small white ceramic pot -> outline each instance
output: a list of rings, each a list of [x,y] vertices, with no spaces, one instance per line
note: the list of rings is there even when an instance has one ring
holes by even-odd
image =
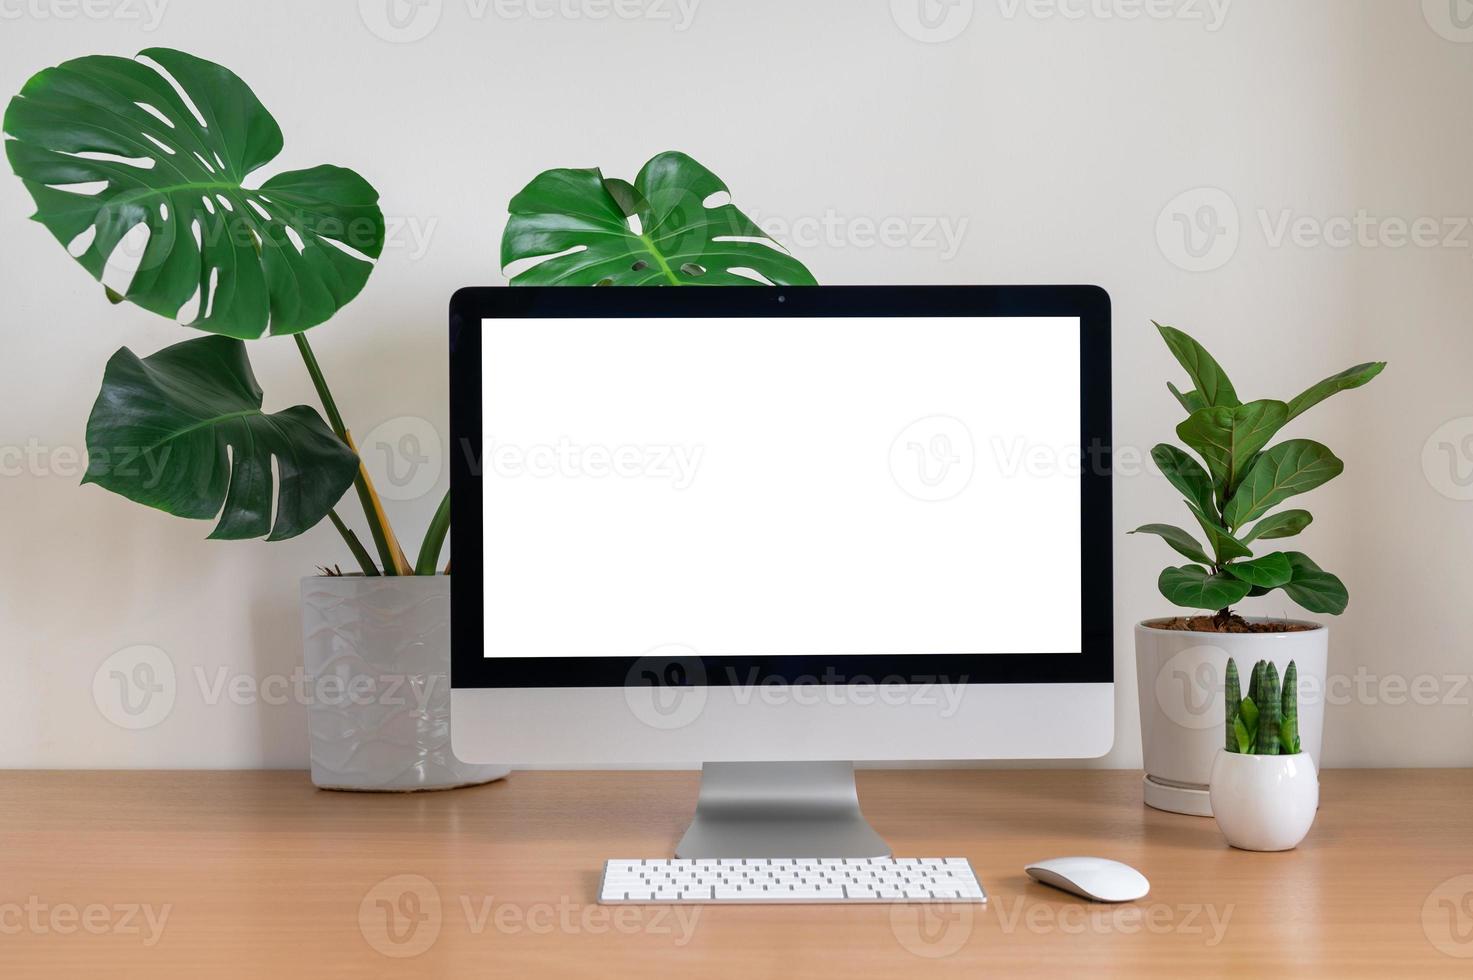
[[[1231,846],[1254,851],[1283,851],[1296,847],[1306,836],[1316,816],[1319,794],[1317,768],[1307,753],[1285,756],[1249,755],[1233,753],[1220,749],[1211,772],[1210,793],[1213,815]]]
[[[508,767],[464,764],[453,755],[450,736],[450,580],[448,576],[368,577],[353,575],[303,578],[301,586],[305,667],[312,781],[321,788],[366,791],[405,791],[443,789],[484,783],[507,776]]]
[[[1297,662],[1299,681],[1299,731],[1304,749],[1318,766],[1322,741],[1329,630],[1322,626],[1295,633],[1225,634],[1161,630],[1142,623],[1135,628],[1139,707],[1145,775],[1144,796],[1146,804],[1158,809],[1199,816],[1212,816],[1207,784],[1217,752],[1225,746],[1224,697],[1226,663],[1230,657],[1237,662],[1244,689],[1254,664],[1263,659],[1274,663],[1282,676],[1291,660]]]

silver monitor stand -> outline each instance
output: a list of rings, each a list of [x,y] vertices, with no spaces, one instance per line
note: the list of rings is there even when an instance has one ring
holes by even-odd
[[[891,849],[864,818],[860,810],[852,762],[704,763],[695,816],[676,849],[677,858],[857,858],[890,856]]]

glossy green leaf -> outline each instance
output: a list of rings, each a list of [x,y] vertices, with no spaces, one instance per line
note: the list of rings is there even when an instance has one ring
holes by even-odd
[[[1195,413],[1177,427],[1177,435],[1202,456],[1216,484],[1220,503],[1234,493],[1257,455],[1288,420],[1288,406],[1283,402],[1264,400],[1238,406],[1208,408]]]
[[[1356,366],[1322,381],[1313,386],[1289,402],[1289,419],[1296,418],[1308,409],[1341,391],[1349,390],[1363,386],[1380,374],[1386,366],[1386,362],[1373,362]]]
[[[1236,745],[1236,751],[1240,754],[1248,754],[1252,751],[1253,741],[1251,732],[1245,721],[1247,708],[1251,705],[1251,701],[1244,703],[1242,711],[1234,718],[1232,723]],[[1254,719],[1254,729],[1256,732],[1256,713]]]
[[[1168,389],[1182,407],[1189,415],[1209,406],[1198,392],[1192,391],[1184,393],[1173,383],[1168,383]]]
[[[433,575],[437,573],[439,556],[449,529],[451,514],[451,496],[448,490],[443,497],[426,531],[415,566],[415,575]]]
[[[330,165],[280,173],[254,189],[245,188],[246,177],[275,158],[284,144],[278,124],[241,79],[221,66],[175,50],[154,47],[141,52],[169,74],[141,61],[113,56],[82,57],[36,73],[10,103],[4,117],[7,157],[38,206],[34,216],[66,248],[93,236],[76,260],[100,281],[111,256],[130,231],[142,225],[149,231],[124,298],[154,313],[174,318],[199,295],[198,313],[190,325],[209,332],[240,338],[296,333],[323,322],[360,293],[382,248],[385,228],[374,188],[355,172]],[[170,76],[189,97],[187,103],[170,83]]]
[[[1235,562],[1225,566],[1225,571],[1232,576],[1257,588],[1272,589],[1285,585],[1291,580],[1293,569],[1287,556],[1282,553],[1273,553],[1248,561]]]
[[[1221,564],[1238,559],[1251,557],[1252,551],[1236,539],[1213,520],[1193,512],[1207,539],[1217,564]]]
[[[1298,754],[1303,750],[1297,720],[1291,721],[1281,721],[1280,728],[1280,752],[1284,755],[1293,755]]]
[[[1207,555],[1202,547],[1190,533],[1178,527],[1162,524],[1144,525],[1130,533],[1135,534],[1145,533],[1159,536],[1177,552],[1190,560],[1210,564],[1212,561]]]
[[[1214,510],[1212,479],[1199,463],[1177,447],[1165,443],[1155,447],[1151,454],[1154,461],[1167,480],[1179,491],[1185,495],[1189,504],[1204,514],[1211,514]]]
[[[1255,749],[1261,712],[1253,696],[1249,695],[1242,703],[1238,721],[1243,727],[1243,731],[1239,738],[1241,751],[1245,753],[1250,753]]]
[[[1300,533],[1312,523],[1313,517],[1309,512],[1301,509],[1285,511],[1264,518],[1240,539],[1246,544],[1256,540],[1280,539],[1294,536]]]
[[[1241,404],[1232,384],[1221,367],[1209,353],[1191,337],[1179,330],[1153,321],[1168,347],[1192,380],[1196,390],[1185,396],[1173,389],[1173,393],[1190,412],[1194,403],[1202,407],[1234,407]]]
[[[108,360],[100,393],[87,423],[88,471],[83,483],[94,483],[135,501],[183,518],[206,519],[220,516],[211,538],[291,538],[318,524],[352,484],[359,460],[311,407],[298,406],[270,415],[262,411],[262,392],[254,377],[242,341],[220,337],[201,337],[171,346],[141,360],[125,347]]]
[[[1250,588],[1248,584],[1226,575],[1213,575],[1201,566],[1189,565],[1178,568],[1167,568],[1161,573],[1158,583],[1161,593],[1175,605],[1193,609],[1216,610],[1228,607],[1246,597]]]
[[[1262,454],[1254,464],[1224,509],[1223,516],[1229,527],[1235,529],[1246,525],[1290,497],[1310,491],[1333,479],[1343,471],[1345,465],[1326,446],[1309,440],[1291,440],[1275,446]]]
[[[764,279],[775,285],[815,285],[809,271],[728,200],[707,203],[712,197],[729,195],[724,182],[685,153],[665,152],[647,162],[633,183],[605,178],[598,169],[554,169],[538,175],[509,203],[510,215],[501,243],[502,270],[518,260],[546,258],[512,277],[511,285],[758,285]],[[758,277],[741,274],[740,269],[751,269]]]
[[[1303,553],[1291,552],[1287,553],[1293,572],[1290,582],[1283,587],[1285,593],[1294,601],[1309,612],[1323,614],[1340,615],[1347,609],[1349,597],[1346,588],[1338,577],[1321,569]]]

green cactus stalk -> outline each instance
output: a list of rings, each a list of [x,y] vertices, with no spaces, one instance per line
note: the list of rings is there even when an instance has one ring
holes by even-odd
[[[1301,750],[1298,728],[1297,695],[1297,665],[1292,660],[1284,673],[1282,695],[1282,718],[1280,724],[1280,753],[1287,755],[1298,754]]]
[[[1225,740],[1226,751],[1236,753],[1240,750],[1234,723],[1239,714],[1241,705],[1240,680],[1238,668],[1234,660],[1230,657],[1226,669],[1225,692],[1225,719],[1226,723]]]
[[[1262,677],[1260,689],[1262,701],[1258,702],[1260,709],[1255,753],[1261,755],[1279,755],[1281,704],[1280,684],[1277,669],[1272,663],[1268,663]]]

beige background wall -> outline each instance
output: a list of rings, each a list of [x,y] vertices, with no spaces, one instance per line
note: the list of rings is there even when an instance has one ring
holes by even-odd
[[[508,197],[544,167],[596,165],[628,177],[656,151],[683,148],[728,180],[738,204],[777,232],[825,283],[1100,283],[1114,295],[1118,445],[1138,455],[1171,434],[1177,412],[1163,385],[1175,370],[1147,320],[1180,324],[1220,355],[1243,392],[1281,398],[1350,363],[1385,357],[1393,366],[1373,388],[1337,399],[1295,425],[1343,455],[1349,474],[1306,501],[1318,517],[1303,546],[1351,586],[1353,607],[1334,627],[1326,758],[1331,765],[1473,764],[1469,595],[1473,590],[1473,229],[1473,140],[1466,100],[1473,83],[1473,8],[1464,0],[805,0],[526,0],[431,0],[399,5],[396,30],[386,1],[0,0],[0,93],[14,93],[33,71],[77,55],[175,46],[229,65],[249,82],[284,128],[286,152],[262,174],[329,161],[357,168],[381,190],[391,243],[362,297],[312,337],[345,412],[393,496],[392,516],[417,535],[446,484],[434,448],[445,429],[444,302],[458,285],[501,283],[496,254]],[[121,344],[145,354],[191,334],[128,305],[114,308],[37,224],[18,180],[0,178],[0,281],[3,285],[0,440],[0,766],[305,766],[304,709],[273,686],[299,663],[297,578],[347,556],[327,526],[285,544],[205,542],[208,525],[175,520],[77,482],[84,425],[106,358]],[[1143,522],[1183,517],[1170,488],[1123,455],[1117,496],[1118,740],[1105,766],[1139,766],[1130,623],[1165,610],[1153,582],[1169,553],[1123,532]],[[174,708],[152,728],[126,732],[93,699],[93,674],[112,653],[142,643],[165,651],[179,678]],[[251,349],[270,407],[313,401],[290,341],[266,340]],[[417,434],[432,461],[415,475],[374,447]],[[1222,233],[1189,249],[1176,213]],[[1259,611],[1293,612],[1277,597]]]

